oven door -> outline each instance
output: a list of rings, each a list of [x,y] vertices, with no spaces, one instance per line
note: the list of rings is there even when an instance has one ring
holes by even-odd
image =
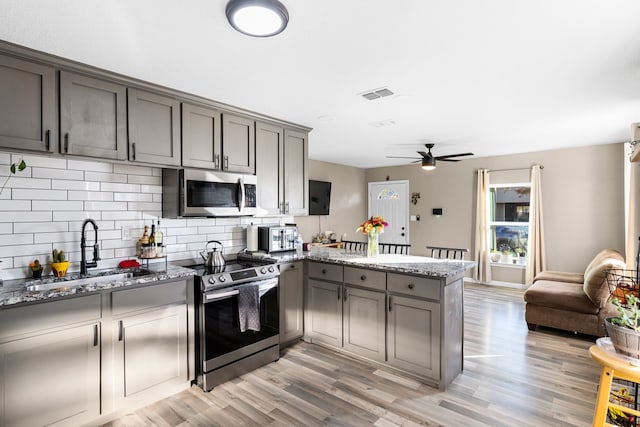
[[[279,343],[278,277],[223,289],[211,291],[204,294],[201,308],[203,315],[202,321],[201,346],[203,369],[205,373]],[[238,297],[240,287],[259,285],[259,305],[260,331],[247,330],[241,333],[239,322]]]

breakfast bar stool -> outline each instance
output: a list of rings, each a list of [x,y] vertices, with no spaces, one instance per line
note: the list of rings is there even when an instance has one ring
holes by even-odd
[[[640,382],[640,366],[630,364],[630,358],[617,354],[610,343],[610,338],[600,338],[597,345],[592,345],[589,349],[590,356],[603,366],[601,373],[593,423],[593,427],[608,426],[614,426],[614,424],[606,423],[608,408],[617,409],[636,416],[640,417],[640,411],[629,408],[610,402],[610,396],[613,377],[637,383]]]

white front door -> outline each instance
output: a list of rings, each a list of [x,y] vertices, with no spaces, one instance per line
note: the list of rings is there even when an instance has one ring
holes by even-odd
[[[409,183],[407,180],[397,181],[368,182],[368,216],[382,216],[389,224],[379,238],[380,243],[392,243],[409,244],[409,218],[408,199]]]

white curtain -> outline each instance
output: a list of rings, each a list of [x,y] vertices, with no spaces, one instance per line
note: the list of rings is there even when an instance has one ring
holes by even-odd
[[[640,235],[640,197],[638,194],[639,190],[640,172],[640,163],[631,163],[629,156],[633,149],[631,144],[625,143],[623,153],[624,170],[625,204],[625,251],[626,267],[632,270],[636,268],[636,261],[635,259],[638,248],[638,239]]]
[[[534,165],[531,170],[530,212],[529,215],[529,232],[528,241],[527,260],[525,274],[525,284],[528,286],[532,284],[535,276],[539,273],[546,269],[546,258],[543,227],[543,215],[541,189],[541,178],[540,174],[541,168],[539,165]]]
[[[489,226],[488,211],[489,171],[485,169],[478,169],[477,176],[476,219],[474,257],[477,263],[473,276],[474,279],[485,283],[491,281],[491,269],[489,253],[488,236]]]

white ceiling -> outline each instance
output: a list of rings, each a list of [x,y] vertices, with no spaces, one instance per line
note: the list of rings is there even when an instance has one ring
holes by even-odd
[[[55,0],[0,0],[0,39],[315,128],[310,135],[310,158],[361,167],[403,164],[407,161],[385,159],[387,155],[411,156],[427,142],[435,143],[434,155],[471,151],[479,157],[578,146],[629,141],[629,124],[640,121],[640,0],[281,0],[289,10],[290,22],[284,33],[269,39],[250,38],[233,30],[225,20],[225,0]],[[386,86],[396,95],[370,102],[360,97],[359,93]],[[396,123],[378,128],[372,125],[386,120]]]

